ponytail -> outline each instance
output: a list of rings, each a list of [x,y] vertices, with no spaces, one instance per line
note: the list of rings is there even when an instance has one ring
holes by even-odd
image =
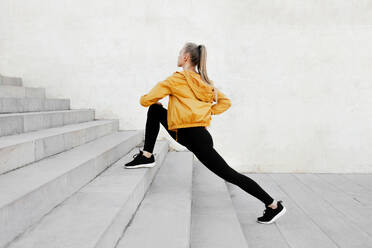
[[[209,78],[207,74],[206,63],[206,58],[207,56],[206,47],[202,44],[198,46],[199,54],[200,54],[199,59],[200,57],[197,67],[203,81],[204,81],[213,87],[214,97],[215,95],[216,102],[218,101],[217,96],[217,90],[215,86],[214,87],[214,82],[211,80]]]
[[[189,53],[191,57],[191,61],[193,65],[197,65],[198,73],[200,74],[203,81],[213,87],[214,97],[215,101],[218,102],[218,95],[217,90],[218,90],[215,86],[213,81],[209,79],[208,75],[207,74],[206,63],[207,53],[206,48],[203,44],[197,45],[192,42],[187,42],[185,45],[185,52]]]

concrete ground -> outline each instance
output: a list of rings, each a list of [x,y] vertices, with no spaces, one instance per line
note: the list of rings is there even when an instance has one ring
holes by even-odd
[[[357,247],[365,248],[372,247],[372,174],[243,174],[257,181],[263,188],[277,200],[282,200],[288,212],[273,225],[265,225],[256,223],[256,218],[261,215],[264,207],[262,203],[235,185],[227,183],[228,189],[246,240],[248,247],[256,248],[271,247],[280,248],[284,247],[298,248],[317,247],[321,248],[336,247],[352,248]]]

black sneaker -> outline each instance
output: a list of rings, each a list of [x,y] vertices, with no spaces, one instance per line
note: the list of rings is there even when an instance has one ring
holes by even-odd
[[[286,212],[286,208],[282,205],[282,201],[278,201],[277,204],[277,208],[275,209],[269,208],[271,207],[266,207],[266,208],[263,213],[263,216],[257,218],[257,222],[263,224],[270,224],[272,223],[282,216]]]
[[[133,160],[129,162],[124,165],[125,168],[133,168],[148,167],[152,167],[156,165],[155,160],[154,154],[152,154],[150,158],[147,158],[147,157],[143,155],[143,151],[141,150],[140,149],[139,153],[133,155]]]

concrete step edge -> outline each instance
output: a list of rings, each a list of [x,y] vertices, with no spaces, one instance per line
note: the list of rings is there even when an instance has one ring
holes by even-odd
[[[90,108],[81,109],[75,109],[63,110],[45,111],[38,111],[23,113],[16,113],[4,114],[0,114],[0,118],[9,117],[25,116],[34,115],[46,114],[47,115],[51,114],[66,113],[71,113],[85,111],[93,111],[96,109]]]

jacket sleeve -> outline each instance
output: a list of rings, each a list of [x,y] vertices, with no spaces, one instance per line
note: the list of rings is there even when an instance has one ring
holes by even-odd
[[[140,99],[140,104],[145,107],[149,106],[155,103],[159,100],[163,98],[172,93],[171,88],[171,79],[173,75],[172,75],[168,77],[163,81],[158,82],[149,92],[150,93],[141,96]]]
[[[231,105],[231,101],[224,93],[217,89],[217,97],[218,95],[217,103],[213,104],[211,107],[212,116],[213,115],[220,114],[224,112],[228,109],[229,109]]]

